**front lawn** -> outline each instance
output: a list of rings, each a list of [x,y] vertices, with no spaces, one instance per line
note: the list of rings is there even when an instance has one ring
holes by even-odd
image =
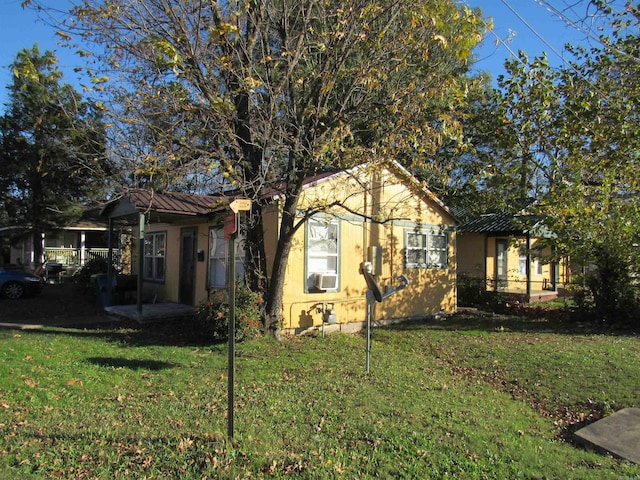
[[[572,444],[571,433],[576,427],[623,407],[640,406],[640,341],[632,334],[599,333],[540,320],[503,317],[458,316],[441,322],[418,322],[374,330],[370,376],[365,374],[364,337],[339,334],[290,339],[280,344],[267,337],[237,345],[235,439],[227,443],[227,346],[208,346],[176,328],[89,330],[53,329],[0,331],[0,470],[4,478],[332,478],[639,478],[640,467]]]

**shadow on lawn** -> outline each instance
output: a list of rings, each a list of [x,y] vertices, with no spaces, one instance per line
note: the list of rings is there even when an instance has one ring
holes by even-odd
[[[107,315],[97,300],[95,293],[73,283],[45,285],[42,293],[36,296],[17,300],[0,299],[0,321],[3,329],[20,330],[23,335],[33,331],[40,334],[63,335],[91,338],[101,338],[128,346],[212,346],[216,343],[208,337],[202,326],[194,319],[187,319],[140,324],[136,321],[116,319]]]
[[[123,347],[165,346],[190,347],[213,347],[220,344],[207,336],[203,328],[194,320],[181,320],[176,322],[165,323],[139,324],[135,322],[124,322],[118,321],[93,325],[87,325],[76,327],[57,327],[40,326],[27,328],[19,324],[2,326],[4,330],[17,330],[22,335],[34,334],[43,335],[64,335],[78,338],[99,339],[119,344]]]
[[[85,360],[93,365],[110,368],[126,368],[132,370],[143,370],[158,371],[178,366],[179,365],[166,362],[146,359],[148,360],[131,359],[111,357],[92,357]]]
[[[389,327],[394,330],[403,331],[422,329],[432,329],[454,331],[514,332],[549,333],[573,335],[580,334],[600,334],[626,336],[638,335],[640,329],[636,326],[621,324],[614,325],[591,320],[579,321],[566,310],[561,308],[534,307],[521,307],[514,311],[500,314],[477,310],[463,311],[440,319],[426,318],[395,324]]]

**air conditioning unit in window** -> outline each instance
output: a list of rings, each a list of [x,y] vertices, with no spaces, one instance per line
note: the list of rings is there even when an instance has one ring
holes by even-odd
[[[320,290],[333,290],[337,289],[338,275],[335,273],[316,273],[316,288]]]

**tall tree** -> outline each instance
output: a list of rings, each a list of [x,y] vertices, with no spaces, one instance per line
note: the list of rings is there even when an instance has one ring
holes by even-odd
[[[515,202],[507,194],[513,182],[501,173],[501,159],[510,157],[513,146],[513,137],[504,134],[506,122],[506,105],[501,94],[490,83],[490,78],[484,75],[476,79],[475,88],[470,90],[465,104],[460,106],[456,112],[456,117],[461,126],[462,140],[457,139],[444,143],[435,156],[423,166],[415,168],[415,173],[427,183],[430,189],[438,192],[440,196],[456,213],[459,219],[463,221],[494,209],[504,210]]]
[[[3,198],[4,221],[32,227],[34,234],[34,254],[37,261],[42,258],[42,232],[65,225],[79,217],[83,206],[97,195],[102,195],[107,164],[105,153],[105,136],[101,110],[82,99],[72,86],[61,83],[62,75],[52,52],[41,53],[35,44],[33,48],[20,51],[12,67],[14,75],[13,82],[9,87],[9,101],[5,113],[0,119],[0,186]]]
[[[544,56],[531,60],[524,54],[506,64],[509,75],[499,80],[499,103],[486,104],[488,112],[494,111],[496,134],[501,139],[499,148],[495,148],[493,162],[496,166],[493,187],[497,187],[515,206],[517,198],[530,197],[537,201],[530,207],[556,235],[557,254],[570,256],[574,265],[596,266],[587,278],[598,314],[610,319],[625,315],[637,308],[640,297],[633,283],[640,273],[640,176],[640,126],[638,114],[640,49],[639,43],[640,10],[629,2],[625,11],[616,15],[604,2],[594,2],[611,20],[611,36],[601,36],[595,48],[569,47],[574,59],[563,68],[551,69]]]
[[[78,3],[67,26],[105,49],[94,53],[119,76],[111,78],[127,89],[119,91],[118,124],[140,124],[154,141],[147,156],[138,160],[137,171],[153,177],[162,169],[221,177],[255,202],[247,239],[252,262],[253,286],[266,290],[266,324],[274,329],[281,319],[283,280],[294,233],[314,211],[298,212],[298,201],[305,178],[326,168],[350,165],[366,156],[377,159],[401,156],[409,163],[420,160],[425,152],[431,152],[452,129],[445,120],[452,98],[465,97],[465,77],[472,47],[481,40],[484,25],[478,13],[447,0],[270,0],[202,1],[142,0],[137,2],[86,0]],[[263,191],[265,186],[280,188],[282,214],[274,263],[266,266],[262,238]]]
[[[640,169],[640,117],[637,112],[640,102],[640,9],[629,1],[626,11],[612,15],[613,34],[609,37],[602,37],[602,46],[590,49],[573,48],[576,59],[571,68],[563,69],[556,89],[564,110],[561,142],[566,152],[559,173],[559,177],[550,192],[549,200],[540,204],[540,212],[560,235],[560,246],[585,265],[596,265],[596,269],[587,275],[587,283],[594,297],[596,310],[603,319],[616,320],[631,314],[638,318],[637,310],[640,306],[640,293],[635,282],[640,274]]]

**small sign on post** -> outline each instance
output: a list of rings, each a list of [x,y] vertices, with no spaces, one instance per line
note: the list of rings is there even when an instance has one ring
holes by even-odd
[[[229,206],[232,211],[226,219],[224,228],[225,238],[229,243],[229,256],[227,282],[228,280],[229,297],[228,342],[229,346],[228,350],[228,438],[232,441],[234,433],[234,383],[235,361],[235,268],[235,241],[239,228],[239,211],[251,211],[251,200],[242,198],[238,198],[231,202]]]
[[[242,198],[236,198],[235,200],[230,203],[230,207],[233,212],[237,214],[240,211],[247,211],[251,210],[251,201],[250,199]]]

